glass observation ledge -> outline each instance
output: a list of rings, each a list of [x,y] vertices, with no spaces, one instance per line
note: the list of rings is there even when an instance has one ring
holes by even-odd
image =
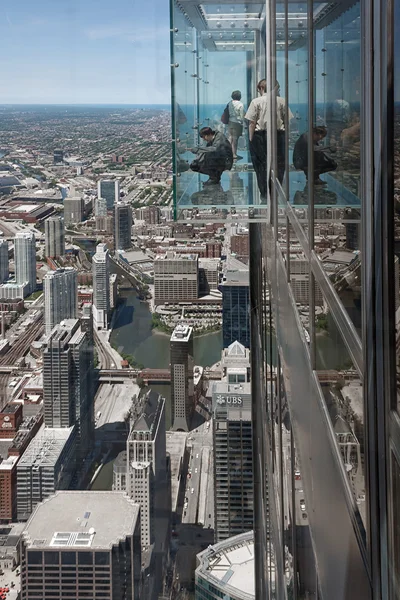
[[[213,131],[223,133],[230,140],[229,126],[221,123],[221,116],[234,91],[240,91],[245,113],[254,95],[259,74],[256,70],[263,62],[260,58],[264,43],[262,39],[261,30],[265,24],[265,5],[259,2],[238,3],[234,1],[228,2],[200,2],[193,0],[171,0],[171,62],[174,180],[174,205],[176,218],[182,220],[191,219],[193,214],[222,214],[236,212],[248,219],[248,208],[254,207],[250,215],[265,214],[266,200],[260,198],[250,154],[246,121],[238,139],[237,154],[231,169],[223,171],[219,184],[205,185],[209,174],[200,174],[189,167],[201,155],[201,151],[196,154],[196,150],[205,145],[198,134],[203,127],[210,127]]]

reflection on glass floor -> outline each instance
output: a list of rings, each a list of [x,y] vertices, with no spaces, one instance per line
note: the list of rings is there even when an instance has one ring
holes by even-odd
[[[328,173],[320,175],[320,179],[324,181],[326,185],[314,185],[314,207],[327,208],[334,206],[358,208],[360,205],[360,199],[344,185],[344,183],[333,175]],[[295,207],[308,207],[308,184],[305,175],[302,171],[291,171],[289,174],[289,201]]]
[[[241,159],[234,162],[232,169],[222,174],[220,185],[203,185],[208,179],[208,175],[201,175],[192,171],[186,167],[186,171],[183,161],[190,163],[194,157],[190,152],[180,155],[182,169],[177,180],[177,209],[182,209],[206,206],[214,206],[218,208],[261,206],[260,202],[255,174],[250,160],[248,151],[240,151]]]

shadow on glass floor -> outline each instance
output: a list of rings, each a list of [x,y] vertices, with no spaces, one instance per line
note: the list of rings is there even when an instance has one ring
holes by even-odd
[[[183,168],[178,177],[176,187],[177,209],[195,208],[207,205],[224,208],[235,207],[260,206],[256,178],[247,150],[240,151],[241,160],[235,161],[231,170],[223,172],[220,185],[203,186],[209,176],[193,172],[182,163]],[[180,160],[190,163],[193,159],[193,155],[187,152],[180,155]]]

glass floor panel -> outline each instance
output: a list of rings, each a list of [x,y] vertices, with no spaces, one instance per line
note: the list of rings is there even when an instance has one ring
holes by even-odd
[[[209,177],[189,170],[180,173],[177,184],[177,210],[190,209],[207,205],[220,208],[260,206],[257,184],[253,167],[247,150],[241,150],[239,156],[243,157],[235,162],[231,170],[222,174],[220,185],[203,186]],[[179,157],[188,162],[193,160],[193,154],[185,153]]]

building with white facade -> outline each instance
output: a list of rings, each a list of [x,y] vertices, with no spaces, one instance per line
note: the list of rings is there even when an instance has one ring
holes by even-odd
[[[31,442],[17,464],[17,514],[18,520],[27,520],[36,505],[59,489],[68,489],[75,468],[75,431],[75,427],[57,428],[50,428],[43,426]]]
[[[65,319],[75,319],[77,316],[77,271],[70,267],[48,272],[43,279],[44,296],[45,304],[45,333],[47,337],[50,334],[54,326],[58,324]]]
[[[93,284],[93,313],[94,325],[96,329],[106,329],[108,326],[108,321],[110,309],[110,290],[109,253],[106,244],[98,244],[96,248],[96,252],[92,260]]]
[[[213,545],[197,555],[197,567],[195,573],[195,593],[196,600],[219,600],[223,598],[227,600],[255,600],[254,555],[254,535],[252,530]],[[274,589],[274,583],[272,579],[270,588]],[[271,570],[272,578],[275,571]]]
[[[198,263],[199,259],[197,254],[181,254],[169,251],[164,254],[156,256],[154,262],[154,299],[155,305],[160,305],[166,302],[173,303],[196,301],[198,297]]]
[[[26,285],[25,293],[28,295],[32,293],[36,290],[36,242],[34,232],[24,231],[17,233],[14,239],[15,273],[15,277],[17,285]]]
[[[165,481],[166,465],[166,437],[165,414],[165,399],[151,389],[146,395],[143,411],[133,423],[129,435],[127,443],[127,476],[126,480],[127,492],[133,500],[141,505],[141,533],[142,547],[148,547],[154,542],[156,530],[157,506],[166,500],[157,496],[162,488]]]

